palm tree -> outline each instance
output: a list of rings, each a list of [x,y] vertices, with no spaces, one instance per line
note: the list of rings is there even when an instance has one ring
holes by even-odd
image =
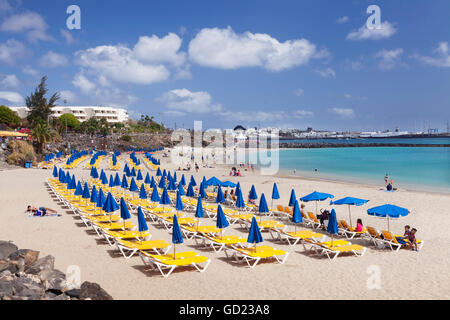
[[[32,138],[36,141],[37,145],[38,153],[42,154],[44,145],[49,142],[53,140],[55,138],[57,138],[58,134],[55,130],[51,128],[44,122],[38,122],[34,128],[33,129],[31,133]]]

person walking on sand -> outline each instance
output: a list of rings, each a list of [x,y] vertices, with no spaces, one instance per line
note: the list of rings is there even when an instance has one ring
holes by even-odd
[[[294,168],[293,170],[294,176],[296,173],[296,168]]]
[[[384,179],[385,181],[385,186],[387,186],[388,185],[389,177],[387,172]]]

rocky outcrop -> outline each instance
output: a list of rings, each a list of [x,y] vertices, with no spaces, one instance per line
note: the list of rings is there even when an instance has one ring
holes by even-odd
[[[0,300],[112,300],[113,298],[103,289],[97,283],[85,282],[78,288],[68,281],[64,272],[54,269],[55,258],[50,255],[39,258],[39,252],[29,249],[20,249],[11,242],[4,241],[0,241]]]

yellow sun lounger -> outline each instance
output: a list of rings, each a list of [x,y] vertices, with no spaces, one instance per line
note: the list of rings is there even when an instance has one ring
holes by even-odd
[[[170,250],[171,246],[169,243],[163,240],[157,240],[135,241],[131,241],[119,239],[115,242],[118,248],[126,260],[130,258],[138,251],[143,252],[152,251],[159,255],[162,254],[166,254]]]
[[[110,230],[104,230],[103,233],[104,238],[105,238],[109,245],[113,246],[115,245],[117,240],[120,239],[131,240],[129,239],[136,240],[150,240],[152,236],[149,231],[140,232],[137,230],[122,230],[118,231]]]
[[[355,256],[360,257],[364,255],[367,249],[367,248],[360,245],[352,244],[343,240],[334,240],[332,247],[330,241],[326,242],[317,242],[308,240],[304,240],[303,245],[304,249],[307,250],[306,244],[310,246],[309,251],[315,253],[322,255],[326,255],[330,260],[334,260],[342,253],[353,253]]]
[[[193,239],[195,236],[200,235],[212,235],[217,234],[221,232],[221,230],[217,228],[218,227],[212,225],[204,226],[199,225],[199,226],[194,225],[196,226],[183,225],[181,229],[187,239]]]
[[[275,259],[278,263],[283,264],[287,259],[289,255],[289,252],[268,246],[258,246],[255,251],[255,247],[243,248],[239,248],[235,246],[229,247],[231,248],[226,248],[225,253],[227,257],[235,258],[235,261],[239,263],[246,262],[249,267],[253,268],[263,259]],[[231,251],[231,255],[229,257],[228,251]]]
[[[194,238],[197,244],[205,247],[203,248],[211,247],[214,251],[218,253],[222,251],[226,247],[232,246],[232,245],[236,246],[240,246],[243,248],[242,244],[246,243],[248,239],[233,235],[214,236],[208,235],[203,235]]]
[[[283,230],[278,230],[278,239],[281,241],[286,241],[289,245],[294,246],[300,242],[306,239],[314,240],[316,241],[320,241],[325,239],[325,235],[320,233],[318,233],[308,230],[304,230],[293,232],[287,232]]]
[[[169,277],[174,270],[179,267],[187,267],[192,266],[200,272],[204,272],[210,264],[211,260],[194,252],[182,252],[178,253],[174,256],[173,254],[158,255],[154,255],[144,251],[140,251],[139,254],[141,258],[145,265],[150,266],[154,270],[159,270],[163,277],[165,278]],[[168,269],[167,273],[163,272]],[[203,268],[201,267],[203,264]]]

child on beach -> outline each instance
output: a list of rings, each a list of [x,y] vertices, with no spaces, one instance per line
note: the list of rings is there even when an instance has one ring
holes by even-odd
[[[362,232],[364,227],[363,226],[362,219],[357,219],[356,230],[356,232]]]
[[[414,251],[418,252],[417,242],[416,239],[415,235],[418,229],[412,228],[410,233],[409,234],[407,238],[409,242],[409,244],[412,249],[412,251]]]

